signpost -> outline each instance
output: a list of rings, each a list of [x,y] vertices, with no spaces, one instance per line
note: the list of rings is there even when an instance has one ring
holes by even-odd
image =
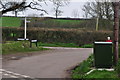
[[[27,18],[26,15],[23,19],[22,17],[21,20],[24,20],[24,39],[18,38],[18,40],[30,40],[28,39],[27,38],[27,23],[29,23],[31,22],[26,20],[28,19],[32,19],[31,18]]]
[[[24,35],[24,39],[27,40],[27,36],[26,38],[27,34],[27,23],[29,23],[31,22],[26,20],[28,19],[25,17],[25,24]]]

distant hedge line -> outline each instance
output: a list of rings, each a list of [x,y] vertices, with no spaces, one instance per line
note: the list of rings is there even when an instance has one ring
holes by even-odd
[[[107,35],[108,36],[111,36],[112,38],[112,32],[110,31],[90,31],[75,29],[55,29],[39,28],[30,28],[28,29],[27,30],[27,38],[32,39],[36,39],[41,42],[51,43],[53,42],[68,43],[75,43],[79,45],[87,44],[89,43],[93,43],[95,41],[102,41],[106,40]],[[14,40],[16,40],[18,38],[23,38],[24,36],[24,29],[22,28],[2,28],[2,37],[3,41]]]

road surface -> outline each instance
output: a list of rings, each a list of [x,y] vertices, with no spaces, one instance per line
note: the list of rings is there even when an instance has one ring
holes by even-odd
[[[88,58],[88,57],[92,52],[92,48],[85,48],[87,49],[79,48],[55,48],[52,50],[50,50],[39,52],[36,53],[44,53],[42,54],[36,55],[22,58],[17,60],[10,60],[6,62],[3,61],[3,65],[1,70],[0,68],[0,74],[2,73],[3,78],[69,78],[69,74],[67,73],[67,69],[68,70],[74,67],[84,60]]]

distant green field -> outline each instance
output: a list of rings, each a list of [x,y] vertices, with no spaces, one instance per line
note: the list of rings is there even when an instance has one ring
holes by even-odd
[[[31,27],[48,28],[75,28],[91,30],[95,30],[96,21],[95,19],[87,20],[82,19],[84,20],[73,20],[59,19],[42,18],[38,17],[38,18],[36,17],[34,17],[29,20],[32,22],[28,23],[29,24],[26,26]],[[22,24],[20,18],[16,17],[3,17],[1,18],[0,19],[0,28],[1,26],[4,27],[17,27],[24,26],[23,22]],[[113,25],[112,27],[113,23],[112,25],[113,22],[112,21],[104,20],[100,20],[99,23],[99,30],[113,30]]]
[[[47,19],[49,20],[41,21],[43,24],[43,26],[48,27],[56,27],[60,28],[60,27],[64,28],[68,27],[71,28],[76,26],[77,25],[81,24],[81,23],[85,21],[83,20],[70,20],[56,19]],[[49,25],[48,26],[48,24],[49,24]]]
[[[59,19],[55,21],[58,22],[62,24],[80,24],[80,23],[84,21],[82,20],[62,20]]]
[[[21,20],[19,18],[15,17],[1,17],[0,20],[0,27],[20,27],[21,23]]]
[[[66,26],[71,27],[75,27],[73,26],[78,25],[83,22],[85,21],[83,20],[70,20],[56,19],[49,19],[45,20],[41,18],[32,18],[31,21],[30,25],[31,23],[31,25],[36,23],[40,28],[40,26],[43,27],[54,27],[52,26],[57,27],[64,27]],[[4,27],[20,27],[21,23],[21,20],[19,18],[15,17],[4,17],[0,18],[0,28],[1,26]],[[32,27],[34,27],[33,25]],[[69,25],[71,26],[68,26]]]

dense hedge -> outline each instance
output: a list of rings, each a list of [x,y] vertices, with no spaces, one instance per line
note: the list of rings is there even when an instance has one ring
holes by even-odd
[[[39,28],[29,28],[27,31],[27,38],[32,39],[36,39],[41,42],[46,42],[50,43],[54,42],[69,43],[75,43],[79,45],[85,44],[92,43],[95,41],[102,41],[106,40],[107,35],[108,36],[111,36],[112,38],[112,32],[110,31],[97,31],[99,32],[94,31],[90,31],[75,29],[55,29]],[[20,28],[2,28],[3,32],[2,33],[3,41],[6,40],[14,40],[18,38],[23,38],[24,34],[24,29]],[[10,34],[14,33],[14,35],[12,35]]]

